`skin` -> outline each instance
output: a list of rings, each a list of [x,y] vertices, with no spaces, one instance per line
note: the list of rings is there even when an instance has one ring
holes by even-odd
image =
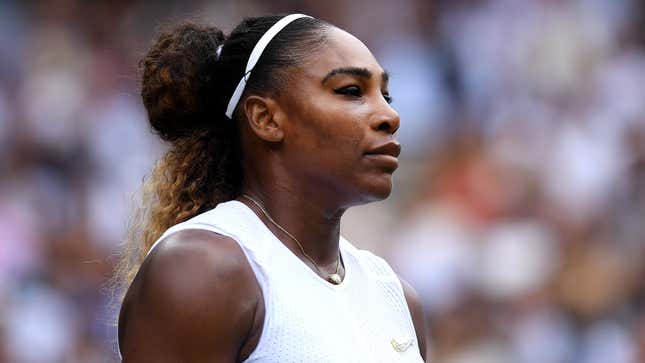
[[[399,116],[388,102],[387,75],[366,46],[351,34],[336,28],[329,28],[328,44],[315,52],[299,66],[289,70],[291,77],[286,86],[277,96],[248,95],[237,109],[246,121],[241,124],[245,179],[243,191],[260,202],[273,218],[296,237],[326,276],[336,270],[341,217],[348,207],[386,198],[392,190],[392,174],[397,166],[395,157],[367,155],[368,151],[386,143],[395,144],[394,135],[399,126]],[[247,358],[258,343],[264,318],[264,303],[261,291],[246,258],[236,242],[227,237],[206,231],[189,230],[175,233],[160,243],[145,261],[127,293],[121,310],[119,338],[124,362],[240,362]],[[426,360],[426,333],[425,320],[418,296],[407,282],[401,281],[414,324],[422,356]],[[243,198],[238,198],[250,207],[288,248],[316,273],[316,267],[303,256],[297,244],[269,222],[255,205]]]

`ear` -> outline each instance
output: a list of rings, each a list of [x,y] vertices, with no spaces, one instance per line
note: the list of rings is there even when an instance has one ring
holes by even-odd
[[[284,115],[278,103],[273,98],[256,95],[251,95],[246,98],[243,105],[243,109],[250,128],[260,139],[270,142],[281,142],[284,136],[283,123]]]

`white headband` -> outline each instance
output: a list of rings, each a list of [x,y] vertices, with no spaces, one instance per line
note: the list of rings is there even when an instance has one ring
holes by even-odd
[[[237,86],[228,104],[226,111],[226,116],[231,120],[234,111],[244,91],[247,82],[250,76],[250,73],[258,61],[262,53],[271,40],[285,27],[290,23],[297,19],[310,16],[302,14],[292,14],[284,17],[277,22],[262,36],[253,49],[248,60],[244,74]]]

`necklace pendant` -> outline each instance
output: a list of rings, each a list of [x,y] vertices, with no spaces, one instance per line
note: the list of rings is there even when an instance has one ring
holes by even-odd
[[[342,280],[339,274],[334,273],[329,276],[329,281],[336,285],[339,285],[342,281]]]

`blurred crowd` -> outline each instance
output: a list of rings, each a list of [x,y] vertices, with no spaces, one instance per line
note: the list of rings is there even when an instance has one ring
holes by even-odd
[[[478,0],[320,1],[258,0],[177,2],[49,0],[32,2],[0,1],[0,363],[80,362],[116,362],[115,306],[108,283],[141,180],[165,148],[149,130],[138,94],[136,65],[161,25],[188,18],[213,23],[228,32],[244,16],[297,11],[323,18],[357,35],[392,74],[390,91],[403,122],[398,134],[404,149],[392,196],[387,201],[350,210],[343,223],[344,234],[359,247],[368,248],[385,257],[399,274],[417,289],[425,305],[430,331],[430,358],[436,363],[645,363],[645,7],[639,0]]]

